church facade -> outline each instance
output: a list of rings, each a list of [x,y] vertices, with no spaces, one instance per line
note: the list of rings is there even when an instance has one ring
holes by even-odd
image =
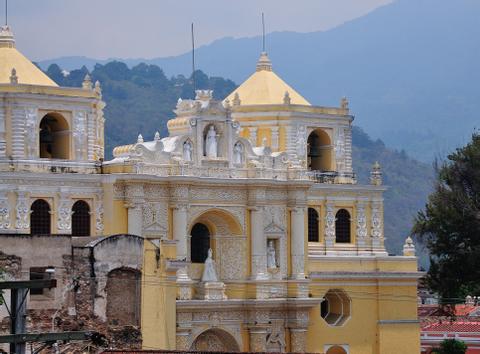
[[[121,326],[133,326],[138,333],[136,345],[148,349],[346,353],[419,353],[419,326],[416,313],[417,265],[413,243],[406,241],[403,256],[388,256],[384,246],[382,173],[377,163],[373,166],[369,185],[358,184],[352,167],[351,114],[345,97],[338,107],[313,106],[275,74],[267,54],[262,52],[254,74],[222,101],[215,101],[210,90],[197,90],[195,100],[179,100],[168,125],[168,137],[150,131],[151,140],[139,135],[135,143],[114,148],[112,161],[104,161],[104,118],[100,84],[86,77],[81,88],[59,87],[17,51],[10,28],[2,27],[0,35],[0,96],[0,173],[2,180],[0,187],[0,264],[10,278],[21,279],[43,276],[43,269],[54,267],[59,289],[29,296],[29,309],[51,309],[51,317],[62,319],[57,326],[82,322],[113,334]]]

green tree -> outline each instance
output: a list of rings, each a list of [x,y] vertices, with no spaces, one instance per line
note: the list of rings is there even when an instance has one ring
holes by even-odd
[[[480,146],[480,133],[474,133],[471,142],[448,156],[446,161],[436,167],[437,177],[434,191],[429,197],[425,210],[418,213],[412,232],[425,243],[431,254],[431,265],[427,277],[428,285],[442,296],[444,303],[454,302],[463,298],[469,294],[478,294],[480,290]]]
[[[435,349],[433,353],[440,354],[465,354],[467,349],[467,345],[462,341],[454,339],[446,339],[440,344],[440,348],[436,349]]]

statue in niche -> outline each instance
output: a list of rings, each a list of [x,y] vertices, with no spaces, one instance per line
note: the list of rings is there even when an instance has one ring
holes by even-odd
[[[192,157],[193,147],[190,141],[189,142],[188,140],[184,142],[183,147],[183,159],[186,161],[192,161]]]
[[[212,254],[212,250],[211,247],[208,251],[208,255],[206,261],[205,259],[204,269],[202,277],[202,282],[218,282],[218,278],[216,273],[214,259],[213,261]]]
[[[268,241],[267,254],[267,268],[274,269],[275,269],[279,266],[277,266],[276,256],[276,252],[273,239]]]
[[[211,125],[207,133],[206,140],[206,156],[209,158],[217,158],[217,135],[215,129],[213,125]]]
[[[241,144],[237,142],[234,146],[233,151],[233,160],[234,164],[242,164],[243,160],[243,148]]]

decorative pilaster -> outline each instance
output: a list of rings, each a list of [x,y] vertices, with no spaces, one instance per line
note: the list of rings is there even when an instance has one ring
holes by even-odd
[[[177,204],[173,209],[173,237],[177,242],[177,250],[176,254],[178,260],[186,260],[188,256],[188,252],[187,241],[188,240],[187,233],[187,204]]]
[[[371,208],[371,226],[372,248],[374,252],[383,251],[384,253],[384,243],[382,219],[382,202],[378,201],[373,201]]]
[[[307,329],[305,328],[290,328],[290,351],[296,353],[304,353],[306,350],[306,335]]]
[[[12,157],[15,159],[21,159],[25,157],[25,110],[21,108],[14,108],[12,111],[12,139],[11,143],[12,147]]]
[[[61,234],[70,234],[72,230],[71,229],[71,217],[73,213],[72,210],[72,201],[64,190],[60,192],[60,197],[57,210],[58,210],[57,229]]]
[[[73,133],[74,144],[75,158],[77,161],[81,161],[85,159],[83,155],[83,151],[85,150],[85,139],[87,131],[87,114],[83,111],[78,111],[80,112],[75,112],[74,116]],[[89,147],[93,141],[92,141],[87,144]]]
[[[279,127],[277,126],[273,126],[271,129],[271,145],[272,151],[278,151],[279,149]]]
[[[251,252],[252,256],[252,278],[257,280],[268,279],[267,266],[267,256],[266,251],[267,241],[265,237],[264,230],[264,206],[259,206],[251,209],[251,226],[252,248]]]
[[[37,137],[38,137],[37,128],[37,124],[38,116],[37,109],[32,107],[26,108],[25,131],[25,141],[27,141],[26,148],[27,158],[33,159],[39,157],[38,147],[39,143]]]
[[[126,206],[128,209],[128,233],[131,234],[141,236],[143,232],[143,212],[144,196],[143,185],[139,184],[128,184],[126,188],[127,201]]]
[[[325,235],[324,237],[325,241],[325,245],[327,249],[334,246],[335,242],[335,224],[334,203],[332,202],[327,202],[326,204],[325,227]]]
[[[190,348],[189,344],[190,338],[190,329],[187,330],[177,329],[176,336],[176,350],[181,351],[188,351]]]
[[[266,352],[267,350],[267,336],[268,332],[267,330],[267,326],[257,325],[258,326],[253,326],[249,328],[250,344],[250,351],[253,352]]]
[[[28,232],[29,228],[29,220],[30,208],[29,199],[25,191],[17,191],[16,213],[16,217],[15,228],[20,231],[20,230],[24,232]]]
[[[296,207],[291,209],[291,251],[292,273],[292,278],[299,279],[305,279],[305,273],[304,269],[305,263],[305,208],[301,207]]]
[[[252,144],[253,147],[256,147],[257,145],[257,127],[248,127],[249,133],[249,139]]]
[[[364,199],[357,201],[356,212],[357,217],[356,220],[356,242],[359,249],[366,249],[366,241],[368,232],[367,229],[367,221],[365,207],[366,207]]]
[[[103,217],[104,213],[103,200],[103,195],[100,195],[96,201],[95,204],[95,227],[96,229],[97,235],[101,235],[103,233],[104,229],[104,222]]]
[[[7,108],[1,105],[0,110],[0,158],[5,158],[6,156],[6,116]]]
[[[9,229],[11,225],[10,220],[10,207],[9,205],[7,192],[1,192],[0,195],[0,230],[7,230]]]

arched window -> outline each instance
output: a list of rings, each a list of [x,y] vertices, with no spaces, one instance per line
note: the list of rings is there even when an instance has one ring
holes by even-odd
[[[90,236],[90,210],[89,205],[84,201],[80,200],[75,202],[72,208],[72,236]]]
[[[333,170],[332,163],[332,152],[333,150],[330,137],[326,132],[321,129],[316,129],[309,135],[307,143],[308,149],[308,168],[311,170],[323,171],[324,172]]]
[[[30,231],[32,235],[47,235],[51,233],[51,223],[50,206],[46,201],[42,199],[38,199],[32,203],[31,207],[30,222]]]
[[[54,113],[49,113],[42,118],[39,126],[40,130],[39,129],[40,158],[69,159],[70,157],[70,140],[69,127],[67,122],[60,114]]]
[[[308,241],[311,242],[319,242],[319,222],[318,224],[319,219],[318,212],[313,208],[308,208]]]
[[[205,225],[201,223],[196,223],[193,227],[191,231],[191,263],[204,263],[206,259],[208,254],[208,250],[210,247],[210,233],[209,229]]]
[[[335,227],[336,243],[350,243],[351,241],[350,215],[348,211],[344,209],[340,209],[336,215]]]

